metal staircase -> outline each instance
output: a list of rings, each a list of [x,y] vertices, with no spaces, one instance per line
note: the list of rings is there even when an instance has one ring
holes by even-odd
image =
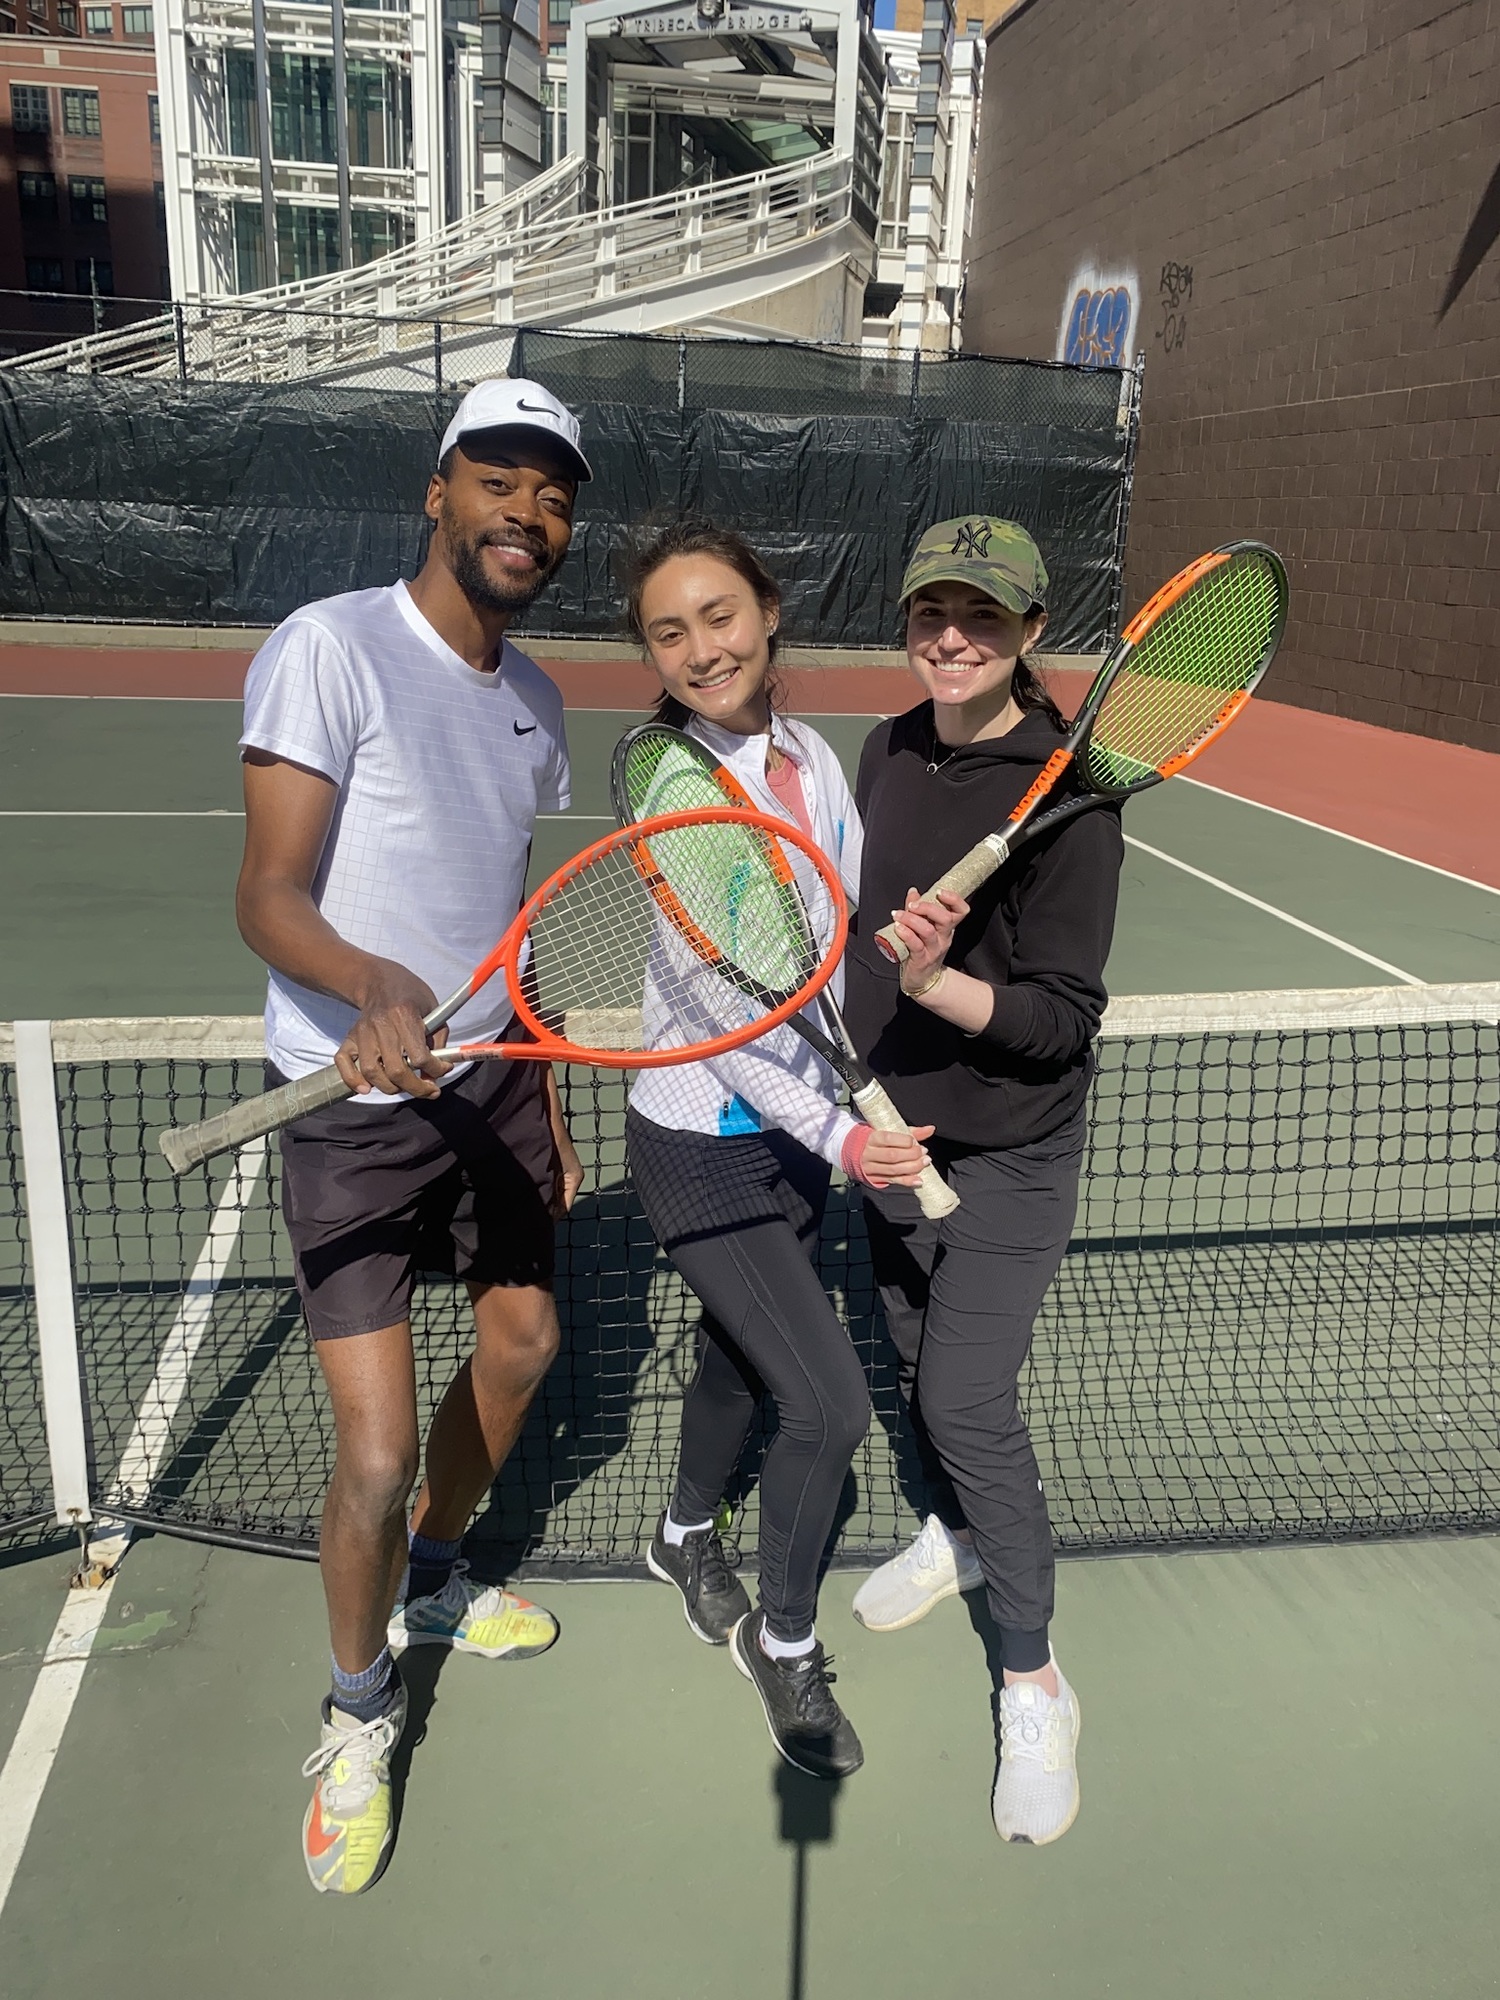
[[[154,318],[45,349],[9,364],[18,370],[273,383],[311,380],[348,383],[462,381],[505,365],[495,352],[500,329],[551,324],[649,332],[727,313],[851,259],[868,269],[872,248],[851,214],[852,161],[849,155],[829,150],[794,164],[625,205],[590,208],[587,165],[571,154],[511,195],[406,248],[349,271],[227,299],[178,305]]]

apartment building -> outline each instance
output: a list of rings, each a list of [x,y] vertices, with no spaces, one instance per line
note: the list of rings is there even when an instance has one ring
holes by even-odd
[[[0,293],[0,348],[13,353],[118,318],[105,302],[116,298],[157,299],[170,296],[158,99],[150,6],[73,6],[70,0],[46,0],[48,19],[36,15],[26,32],[0,34]]]

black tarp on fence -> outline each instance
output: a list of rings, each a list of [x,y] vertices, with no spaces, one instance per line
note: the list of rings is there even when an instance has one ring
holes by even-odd
[[[976,510],[1019,518],[1036,534],[1054,576],[1048,650],[1098,651],[1113,634],[1134,434],[1134,400],[1120,372],[966,356],[923,364],[782,344],[521,333],[511,368],[545,382],[578,409],[596,479],[581,497],[573,553],[525,628],[536,635],[595,637],[619,632],[618,548],[630,531],[686,513],[706,514],[749,535],[783,584],[789,639],[834,647],[894,644],[897,581],[913,540],[931,521]],[[415,573],[426,543],[420,500],[457,392],[161,381],[37,374],[0,370],[0,616],[201,623],[270,623],[304,602]]]

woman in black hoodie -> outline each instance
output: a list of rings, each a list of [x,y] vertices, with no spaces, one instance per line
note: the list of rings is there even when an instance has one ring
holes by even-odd
[[[1009,815],[1067,733],[1061,716],[1027,659],[1046,626],[1047,571],[1034,541],[1016,522],[975,516],[938,525],[923,535],[902,582],[908,661],[929,699],[873,731],[864,746],[856,795],[866,829],[858,914],[847,961],[847,1019],[855,1041],[910,1123],[937,1126],[928,1149],[963,1201],[941,1224],[925,1220],[908,1189],[864,1194],[875,1271],[929,1488],[928,1519],[914,1543],[860,1586],[854,1612],[870,1630],[899,1630],[956,1592],[985,1587],[1000,1636],[999,1760],[992,1805],[1000,1836],[1041,1845],[1062,1836],[1077,1816],[1079,1701],[1052,1658],[1053,1552],[1046,1502],[1017,1395],[1037,1310],[1061,1263],[1075,1213],[1094,1040],[1106,1001],[1102,972],[1112,936],[1122,845],[1117,811],[1091,811],[1026,844],[972,897],[924,902],[913,883],[930,883]],[[910,955],[899,968],[882,955],[873,936],[891,912]]]

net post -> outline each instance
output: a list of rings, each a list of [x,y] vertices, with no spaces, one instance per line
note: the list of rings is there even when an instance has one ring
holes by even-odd
[[[81,1532],[92,1516],[81,1360],[77,1331],[70,1228],[63,1168],[62,1139],[56,1091],[51,1021],[15,1021],[14,1048],[27,1224],[33,1270],[45,1423],[57,1521]]]

